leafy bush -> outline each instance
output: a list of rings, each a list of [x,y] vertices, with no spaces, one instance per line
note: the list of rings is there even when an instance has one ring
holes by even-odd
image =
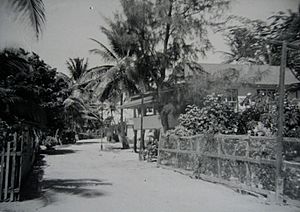
[[[62,143],[65,144],[71,144],[76,143],[75,134],[75,132],[73,131],[63,131],[62,136]]]
[[[206,133],[239,134],[250,134],[254,136],[260,135],[261,136],[269,136],[276,135],[277,131],[278,110],[278,106],[276,105],[276,101],[270,101],[267,96],[259,95],[255,96],[255,102],[243,111],[238,113],[228,104],[221,95],[208,95],[204,100],[202,108],[195,105],[188,105],[186,108],[185,113],[179,116],[179,125],[174,130],[170,130],[167,134],[174,134],[180,136],[188,136],[198,134]],[[285,119],[284,134],[285,137],[300,137],[300,111],[297,105],[285,98],[284,108]]]
[[[223,97],[219,95],[219,96],[213,94],[208,96],[204,100],[202,109],[195,105],[188,105],[186,109],[186,113],[179,116],[179,125],[174,131],[174,132],[186,134],[217,133],[228,134],[235,134],[237,131],[238,117],[237,114],[231,106],[226,102],[225,102]]]
[[[278,111],[278,107],[276,103],[278,101],[269,101],[267,96],[262,95],[257,95],[254,104],[250,105],[246,110],[240,113],[238,123],[238,134],[246,134],[250,131],[251,135],[258,135],[261,133],[266,136],[271,135],[276,135],[277,131]],[[284,127],[284,133],[283,131],[285,137],[300,137],[300,112],[299,108],[296,104],[285,98],[284,107],[285,120]]]
[[[181,125],[179,125],[174,128],[176,129],[168,130],[166,134],[169,135],[174,134],[180,136],[190,136],[194,135],[193,131],[186,128]]]

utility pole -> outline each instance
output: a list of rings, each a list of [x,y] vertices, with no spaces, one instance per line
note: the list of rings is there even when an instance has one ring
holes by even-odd
[[[276,189],[275,194],[276,202],[280,203],[281,201],[282,203],[283,191],[283,182],[284,182],[282,173],[283,163],[283,135],[285,119],[284,118],[284,109],[285,87],[285,71],[287,60],[287,52],[288,48],[291,49],[296,50],[300,50],[300,46],[292,44],[293,43],[288,43],[285,41],[281,41],[271,40],[270,42],[271,44],[280,45],[282,46],[281,59],[280,71],[279,84],[279,89],[278,112],[278,121],[277,125],[278,131],[277,135],[276,156],[276,170],[275,183]]]
[[[279,115],[278,120],[278,132],[277,136],[276,155],[276,202],[281,202],[281,198],[283,194],[283,178],[282,174],[283,156],[282,157],[283,151],[283,140],[284,120],[285,122],[284,115],[284,108],[285,86],[285,72],[287,56],[287,42],[283,41],[282,45],[281,62],[280,71],[279,84],[279,88],[278,115]]]

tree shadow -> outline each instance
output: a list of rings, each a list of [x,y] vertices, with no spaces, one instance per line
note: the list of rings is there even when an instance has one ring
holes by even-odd
[[[76,145],[83,145],[96,144],[100,144],[100,142],[99,141],[95,142],[97,141],[93,142],[76,142],[75,146]]]
[[[76,153],[77,151],[69,149],[47,149],[49,150],[45,149],[47,150],[42,150],[41,149],[40,154],[53,155],[62,155]]]
[[[89,198],[91,198],[104,195],[104,192],[101,192],[92,188],[89,187],[94,186],[112,185],[112,183],[104,182],[102,180],[96,179],[50,179],[42,182],[42,186],[44,190],[48,190],[49,189],[55,192],[61,193],[65,193],[74,195],[78,195],[82,197]]]
[[[36,161],[30,174],[24,179],[20,193],[20,201],[31,200],[41,198],[45,205],[47,205],[58,200],[55,196],[56,193],[63,193],[67,194],[76,195],[86,198],[91,198],[105,195],[105,192],[99,191],[97,187],[102,186],[110,186],[113,184],[99,179],[91,179],[87,178],[79,179],[43,179],[44,174],[44,170],[47,165],[43,155],[38,155]]]

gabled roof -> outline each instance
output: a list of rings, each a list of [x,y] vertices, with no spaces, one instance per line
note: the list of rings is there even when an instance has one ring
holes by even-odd
[[[211,75],[215,75],[225,70],[232,69],[234,69],[240,72],[240,76],[244,78],[249,78],[257,76],[259,74],[261,75],[260,79],[257,80],[253,83],[255,84],[274,85],[278,85],[279,81],[280,66],[258,65],[235,64],[200,64],[204,70],[206,72]],[[286,68],[285,75],[285,84],[288,85],[297,84],[295,83],[300,83],[293,74],[289,68]],[[194,75],[192,71],[187,66],[185,69],[185,77],[189,77]]]

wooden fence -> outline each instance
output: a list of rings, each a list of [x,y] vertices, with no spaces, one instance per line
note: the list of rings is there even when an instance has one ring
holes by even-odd
[[[32,166],[35,159],[35,153],[37,149],[37,141],[33,139],[33,136],[28,129],[18,133],[16,132],[12,134],[12,138],[8,141],[4,143],[0,152],[0,201],[14,201],[19,200],[22,181],[24,177],[28,174]]]
[[[276,166],[276,156],[274,151],[276,144],[276,138],[272,137],[261,137],[233,135],[199,135],[191,137],[177,137],[173,135],[167,137],[163,135],[160,140],[158,151],[158,165],[187,170],[196,177],[202,179],[213,182],[224,184],[240,190],[257,193],[266,196],[273,201],[275,201],[275,192],[278,192],[285,201],[294,205],[300,205],[300,163],[288,161],[284,161],[284,186],[281,188],[276,188],[275,184],[276,180],[275,170]],[[289,148],[291,144],[296,144],[300,146],[300,140],[292,138],[284,138],[285,143]]]

